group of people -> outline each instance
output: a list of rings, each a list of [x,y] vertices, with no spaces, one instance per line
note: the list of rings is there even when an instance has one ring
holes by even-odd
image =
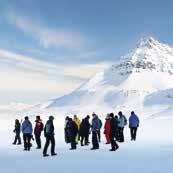
[[[22,145],[21,140],[20,133],[23,132],[23,136],[24,150],[29,152],[32,146],[31,140],[34,140],[33,133],[34,132],[35,140],[37,145],[37,149],[41,149],[42,145],[41,144],[41,135],[43,131],[45,136],[46,140],[43,150],[43,156],[46,157],[50,155],[46,153],[51,142],[51,155],[54,156],[58,154],[55,151],[54,122],[53,124],[54,116],[49,116],[49,118],[45,125],[43,123],[40,116],[36,116],[35,125],[34,130],[31,122],[27,115],[21,123],[17,118],[15,121],[15,127],[14,131],[16,135],[13,144]],[[99,144],[101,140],[101,136],[102,122],[98,115],[95,113],[93,113],[91,123],[90,122],[90,116],[88,115],[80,121],[76,114],[72,119],[68,115],[65,119],[65,126],[64,130],[65,138],[65,142],[71,144],[70,150],[74,150],[77,149],[77,145],[80,141],[80,146],[89,145],[89,135],[92,134],[92,146],[91,150],[95,150],[99,149]],[[139,119],[137,115],[132,110],[129,120],[129,124],[127,119],[124,114],[120,111],[117,116],[112,113],[108,113],[105,120],[104,129],[104,133],[106,141],[106,144],[111,144],[111,148],[110,151],[116,151],[119,147],[118,142],[124,142],[124,128],[128,123],[130,128],[131,140],[136,140],[137,130],[139,126]]]
[[[101,138],[101,134],[102,122],[98,115],[97,116],[94,112],[92,115],[92,120],[90,125],[90,117],[88,114],[80,123],[80,119],[76,116],[78,115],[74,115],[73,119],[68,116],[65,119],[65,142],[67,143],[71,143],[71,150],[75,150],[77,147],[78,142],[80,141],[81,146],[88,145],[89,145],[89,136],[92,132],[92,146],[91,150],[94,150],[99,149],[99,143]],[[110,151],[116,151],[119,147],[118,143],[116,142],[124,142],[124,129],[125,127],[128,123],[127,119],[124,114],[120,111],[117,116],[113,114],[115,113],[108,113],[105,120],[104,128],[104,132],[106,140],[106,144],[111,144],[111,148]],[[129,125],[131,137],[131,141],[132,140],[136,141],[137,129],[139,125],[139,119],[137,115],[132,110],[129,120]]]
[[[47,154],[47,150],[50,143],[51,143],[51,155],[53,156],[57,155],[55,152],[55,146],[54,129],[54,125],[53,123],[54,117],[52,116],[51,115],[45,125],[43,123],[40,117],[41,116],[36,116],[34,132],[36,144],[37,144],[37,149],[41,149],[41,135],[42,131],[44,131],[44,135],[46,139],[45,145],[43,151],[43,156],[45,157],[50,155]],[[32,124],[29,119],[27,115],[24,119],[23,123],[22,121],[22,126],[18,119],[15,120],[15,127],[14,131],[16,135],[15,134],[15,139],[13,143],[15,145],[21,145],[21,139],[20,134],[22,130],[23,135],[24,151],[30,151],[30,150],[32,146],[31,139],[34,140],[33,133],[33,128]]]

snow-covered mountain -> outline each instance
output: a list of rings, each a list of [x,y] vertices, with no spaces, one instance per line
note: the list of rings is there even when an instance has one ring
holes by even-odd
[[[169,95],[173,94],[173,90],[170,89],[173,88],[173,48],[165,44],[160,43],[156,40],[151,37],[147,39],[141,39],[134,50],[129,54],[120,58],[117,62],[108,69],[98,73],[77,89],[71,93],[60,98],[51,101],[45,108],[63,108],[67,109],[67,112],[74,110],[79,112],[96,111],[102,110],[103,112],[116,110],[117,109],[138,109],[142,110],[144,106],[148,106],[147,102],[150,101],[151,106],[160,104],[157,100],[157,92],[160,99],[166,96],[169,89]],[[168,106],[173,103],[172,97],[167,97],[168,101]]]

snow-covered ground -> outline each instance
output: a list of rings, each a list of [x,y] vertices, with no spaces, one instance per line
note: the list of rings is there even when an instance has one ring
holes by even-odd
[[[16,146],[12,145],[14,135],[12,131],[13,129],[13,119],[5,120],[1,119],[0,124],[0,134],[1,138],[0,147],[0,154],[1,172],[4,173],[18,172],[33,173],[37,172],[46,173],[62,172],[66,173],[73,172],[77,173],[100,172],[98,173],[107,172],[132,173],[136,172],[147,173],[156,173],[171,172],[172,169],[173,141],[172,133],[173,129],[173,119],[169,118],[165,118],[149,119],[142,122],[139,129],[138,133],[138,137],[136,142],[131,142],[128,127],[126,127],[125,132],[125,136],[126,142],[120,145],[120,149],[115,152],[109,152],[110,145],[105,145],[105,139],[102,133],[102,141],[99,150],[95,151],[90,151],[91,146],[85,147],[80,147],[79,145],[76,151],[70,151],[69,148],[70,146],[64,143],[63,134],[64,117],[62,116],[56,117],[56,118],[54,123],[56,127],[56,150],[58,154],[57,157],[42,158],[42,152],[35,149],[36,146],[34,141],[33,143],[32,152],[23,152],[23,146]],[[47,119],[45,117],[44,121]],[[43,142],[44,144],[44,137]]]
[[[37,105],[26,111],[24,104],[21,110],[14,111],[14,105],[12,105],[12,111],[8,112],[7,107],[0,108],[0,162],[1,164],[0,171],[4,173],[18,172],[27,173],[36,172],[47,173],[62,172],[66,173],[73,172],[77,173],[100,172],[98,173],[107,172],[130,173],[140,172],[141,173],[156,173],[171,172],[172,168],[173,144],[173,88],[173,48],[167,45],[160,43],[152,38],[149,38],[148,40],[140,42],[132,53],[120,59],[120,61],[108,69],[98,73],[92,78],[87,81],[77,89],[68,95]],[[102,140],[99,151],[90,151],[91,145],[87,147],[80,147],[75,151],[69,151],[70,146],[64,143],[64,119],[66,115],[78,114],[80,118],[92,113],[94,111],[101,116],[103,122],[107,112],[116,112],[120,110],[123,111],[128,118],[130,113],[133,109],[139,115],[141,122],[138,133],[138,137],[136,142],[131,142],[128,126],[125,130],[125,143],[121,144],[119,150],[115,152],[109,152],[110,146],[104,144],[105,140],[102,132]],[[36,150],[35,141],[31,152],[23,152],[23,146],[13,146],[12,143],[14,139],[13,128],[14,119],[23,117],[29,115],[33,123],[35,115],[41,115],[45,123],[49,115],[52,115],[56,118],[54,124],[56,128],[56,145],[57,157],[42,158],[42,151]]]

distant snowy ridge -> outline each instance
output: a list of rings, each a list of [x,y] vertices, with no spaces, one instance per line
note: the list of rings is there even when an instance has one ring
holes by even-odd
[[[65,112],[86,112],[97,111],[102,112],[113,111],[118,109],[129,110],[133,109],[142,112],[147,105],[148,109],[147,101],[151,106],[159,104],[157,98],[162,99],[166,97],[165,94],[160,94],[166,92],[172,93],[173,85],[173,48],[165,44],[160,43],[156,40],[151,37],[147,39],[141,39],[137,46],[129,55],[123,56],[113,65],[109,68],[103,71],[98,73],[93,77],[87,81],[77,89],[71,93],[62,97],[55,99],[51,101],[47,104],[41,106],[42,108],[55,109],[62,109],[67,111]],[[172,102],[172,94],[168,94],[171,95],[170,99],[164,99],[165,103],[163,104],[169,107]]]

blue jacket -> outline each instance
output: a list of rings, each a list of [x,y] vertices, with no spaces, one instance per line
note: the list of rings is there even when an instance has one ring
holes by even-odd
[[[22,124],[22,133],[25,134],[32,134],[33,130],[31,122],[27,120],[25,120]]]
[[[95,132],[99,130],[100,130],[100,121],[97,117],[92,119],[92,123],[91,127],[93,132]]]
[[[140,123],[138,116],[136,114],[132,114],[129,119],[129,125],[130,129],[132,127],[138,127],[139,125],[139,121]]]
[[[125,124],[126,126],[125,121],[125,116],[123,115],[119,117],[118,122],[118,127],[124,128]]]

